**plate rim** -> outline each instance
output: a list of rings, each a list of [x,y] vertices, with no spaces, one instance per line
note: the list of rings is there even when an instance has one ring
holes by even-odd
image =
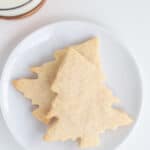
[[[48,0],[41,0],[35,7],[28,11],[24,13],[22,13],[18,15],[0,15],[0,19],[11,20],[21,19],[32,15],[38,11],[46,2]],[[18,8],[16,8],[16,9],[20,9],[21,7]],[[27,5],[23,5],[25,6],[21,6],[24,7]],[[11,10],[15,10],[15,9],[11,9]],[[30,3],[26,4],[28,5]]]

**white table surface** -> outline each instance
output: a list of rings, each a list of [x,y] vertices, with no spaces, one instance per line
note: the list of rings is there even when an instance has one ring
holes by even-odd
[[[58,20],[71,19],[76,19],[87,20],[95,22],[107,27],[108,29],[113,31],[123,42],[129,49],[133,55],[134,55],[141,72],[143,80],[143,102],[142,109],[139,120],[134,129],[130,135],[120,147],[118,147],[118,150],[135,150],[150,149],[150,141],[149,143],[150,135],[150,90],[150,66],[149,68],[150,60],[150,0],[126,0],[124,1],[118,0],[58,0],[47,0],[46,4],[39,12],[32,16],[25,19],[19,20],[10,21],[0,20],[0,74],[7,57],[19,41],[21,41],[26,35],[42,26]],[[1,113],[0,114],[0,150],[22,150],[22,148],[18,145],[10,134],[3,120]]]

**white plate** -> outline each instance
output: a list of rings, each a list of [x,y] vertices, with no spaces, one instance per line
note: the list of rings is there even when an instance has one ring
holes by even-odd
[[[13,17],[25,14],[25,13],[29,12],[35,8],[42,3],[42,0],[18,0],[20,1],[16,0],[0,0],[0,16],[3,17]]]
[[[29,150],[71,150],[75,150],[79,149],[75,143],[70,141],[62,142],[46,143],[42,141],[42,136],[46,131],[46,127],[32,116],[31,111],[32,107],[31,102],[25,99],[24,96],[15,90],[11,83],[13,79],[24,77],[31,77],[34,75],[29,71],[29,67],[39,65],[52,59],[53,51],[60,48],[83,41],[91,37],[96,36],[100,37],[100,43],[101,61],[105,72],[107,76],[107,82],[108,86],[112,89],[114,94],[118,96],[121,100],[120,107],[124,110],[128,112],[134,118],[136,122],[140,109],[141,103],[141,82],[138,70],[136,65],[132,57],[124,46],[109,33],[105,31],[102,27],[91,23],[75,21],[67,21],[63,22],[60,22],[49,25],[33,33],[23,40],[16,48],[12,53],[9,58],[4,68],[1,80],[1,107],[3,115],[8,127],[15,138],[23,147]],[[127,127],[121,128],[115,131],[111,131],[104,133],[101,137],[101,145],[97,148],[92,149],[111,150],[116,147],[125,139],[132,128],[131,126]]]

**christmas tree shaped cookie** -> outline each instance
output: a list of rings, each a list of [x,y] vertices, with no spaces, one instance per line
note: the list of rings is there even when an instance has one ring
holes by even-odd
[[[58,71],[55,79],[52,85],[51,90],[57,94],[52,103],[51,108],[46,118],[52,119],[53,118],[58,119],[52,124],[51,124],[44,138],[47,141],[64,141],[69,139],[78,141],[80,146],[85,148],[86,147],[91,147],[96,146],[99,142],[99,134],[103,132],[108,129],[115,129],[118,127],[127,125],[131,123],[132,119],[124,112],[114,108],[112,106],[113,103],[116,102],[116,99],[106,87],[103,87],[100,76],[99,75],[99,71],[97,67],[86,59],[78,52],[73,49],[70,49],[67,54],[64,60],[61,64]]]

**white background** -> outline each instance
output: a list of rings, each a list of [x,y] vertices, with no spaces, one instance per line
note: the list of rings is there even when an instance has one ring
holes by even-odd
[[[134,129],[128,138],[117,150],[134,150],[150,149],[150,141],[149,143],[150,135],[150,73],[150,11],[150,0],[123,0],[125,1],[117,0],[47,0],[47,2],[43,8],[39,12],[32,16],[21,20],[17,20],[11,21],[0,20],[0,73],[8,55],[13,49],[26,35],[42,26],[58,20],[74,19],[87,20],[92,21],[104,26],[115,33],[123,42],[129,49],[135,58],[140,69],[142,75],[143,81],[143,101],[142,110],[140,116],[139,121]],[[23,150],[15,141],[10,134],[8,130],[3,121],[2,115],[0,113],[0,150]]]

